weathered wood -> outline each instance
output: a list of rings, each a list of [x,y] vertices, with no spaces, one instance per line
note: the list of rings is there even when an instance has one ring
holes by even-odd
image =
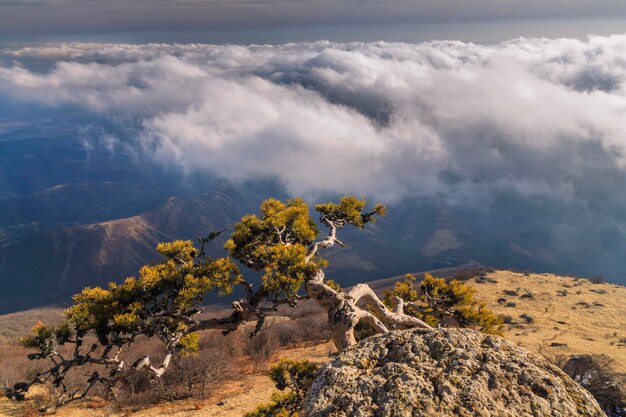
[[[394,311],[388,309],[371,288],[365,284],[358,284],[346,293],[337,291],[324,283],[325,275],[323,269],[319,269],[306,280],[305,287],[308,295],[327,311],[329,324],[335,345],[339,351],[356,344],[354,329],[360,321],[366,322],[379,334],[387,333],[391,329],[403,329],[416,327],[425,328],[431,328],[428,324],[414,317],[404,313],[402,300],[395,300]],[[320,250],[332,247],[336,243],[340,243],[336,237],[338,225],[322,216],[321,222],[329,228],[327,236],[322,240],[311,245],[306,259],[309,263]]]

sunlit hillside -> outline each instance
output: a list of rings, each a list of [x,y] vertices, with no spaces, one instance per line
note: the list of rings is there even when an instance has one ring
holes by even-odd
[[[586,353],[607,355],[613,359],[617,371],[626,372],[626,316],[623,308],[626,297],[626,287],[608,283],[595,283],[586,279],[546,274],[525,273],[498,270],[490,272],[482,272],[467,281],[477,290],[478,296],[492,309],[504,317],[506,324],[505,337],[535,352],[551,358]],[[274,387],[265,373],[269,366],[282,358],[308,359],[317,362],[325,362],[335,350],[330,341],[324,340],[324,335],[320,333],[316,340],[282,346],[275,344],[267,360],[260,360],[258,366],[249,358],[238,358],[240,366],[225,379],[212,386],[204,399],[190,399],[152,405],[134,406],[117,409],[103,401],[95,400],[68,407],[58,412],[59,416],[77,417],[86,415],[95,417],[136,415],[140,417],[157,416],[173,416],[240,417],[260,403],[268,400]],[[0,325],[5,329],[2,350],[17,349],[8,343],[38,320],[49,320],[59,317],[59,309],[39,309],[0,317]],[[325,320],[321,312],[306,305],[297,308],[296,313],[284,309],[280,313],[290,313],[302,327],[290,327],[291,331],[298,332],[303,328],[315,328]],[[0,403],[0,416],[22,417],[29,403],[16,403],[3,399]],[[380,291],[393,285],[397,278],[374,281],[371,286]],[[438,275],[463,277],[469,272],[461,270],[440,270]],[[277,317],[270,322],[280,323],[284,319]],[[218,333],[212,338],[221,338]],[[272,344],[268,338],[264,343]]]

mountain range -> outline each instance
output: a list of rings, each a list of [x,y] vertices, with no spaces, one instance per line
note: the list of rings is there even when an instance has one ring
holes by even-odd
[[[155,244],[160,241],[183,238],[192,239],[232,225],[244,214],[256,212],[261,201],[267,197],[289,198],[280,184],[270,180],[234,182],[208,175],[187,175],[164,168],[133,149],[112,149],[105,144],[86,141],[82,133],[61,123],[43,120],[20,124],[0,123],[0,314],[36,306],[67,302],[72,294],[87,286],[103,285],[135,274],[140,266],[156,259]],[[412,270],[420,270],[470,264],[584,275],[602,274],[617,282],[626,282],[619,274],[622,262],[614,255],[622,246],[613,242],[565,241],[546,226],[562,214],[535,200],[531,203],[513,195],[504,195],[482,207],[468,208],[429,199],[407,199],[390,205],[388,216],[364,230],[343,230],[344,240],[349,246],[328,253],[331,264],[327,275],[346,285]],[[209,249],[213,255],[222,255],[221,240],[213,243]],[[318,198],[324,201],[337,196],[326,195]]]

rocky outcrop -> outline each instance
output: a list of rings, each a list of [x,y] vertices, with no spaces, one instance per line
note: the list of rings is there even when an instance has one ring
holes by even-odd
[[[555,366],[543,358],[511,343],[503,338],[465,329],[419,329],[391,332],[384,335],[372,337],[345,351],[323,368],[308,394],[305,407],[307,417],[411,417],[416,416],[461,417],[548,417],[605,416],[592,396]]]

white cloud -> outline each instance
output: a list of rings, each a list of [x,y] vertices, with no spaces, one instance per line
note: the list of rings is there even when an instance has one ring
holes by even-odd
[[[153,150],[156,159],[188,171],[205,170],[236,180],[263,177],[279,179],[292,193],[310,195],[324,192],[355,193],[392,201],[409,196],[441,196],[457,202],[476,202],[502,190],[586,201],[597,188],[622,193],[608,186],[607,178],[626,180],[626,34],[577,40],[519,39],[492,46],[456,42],[335,44],[326,42],[272,46],[144,45],[58,44],[0,51],[0,59],[21,64],[0,67],[0,93],[13,101],[34,102],[48,106],[76,106],[120,124],[140,125],[139,143]],[[38,71],[29,67],[29,60],[53,62],[49,68]],[[612,204],[624,208],[622,198],[614,195]]]

